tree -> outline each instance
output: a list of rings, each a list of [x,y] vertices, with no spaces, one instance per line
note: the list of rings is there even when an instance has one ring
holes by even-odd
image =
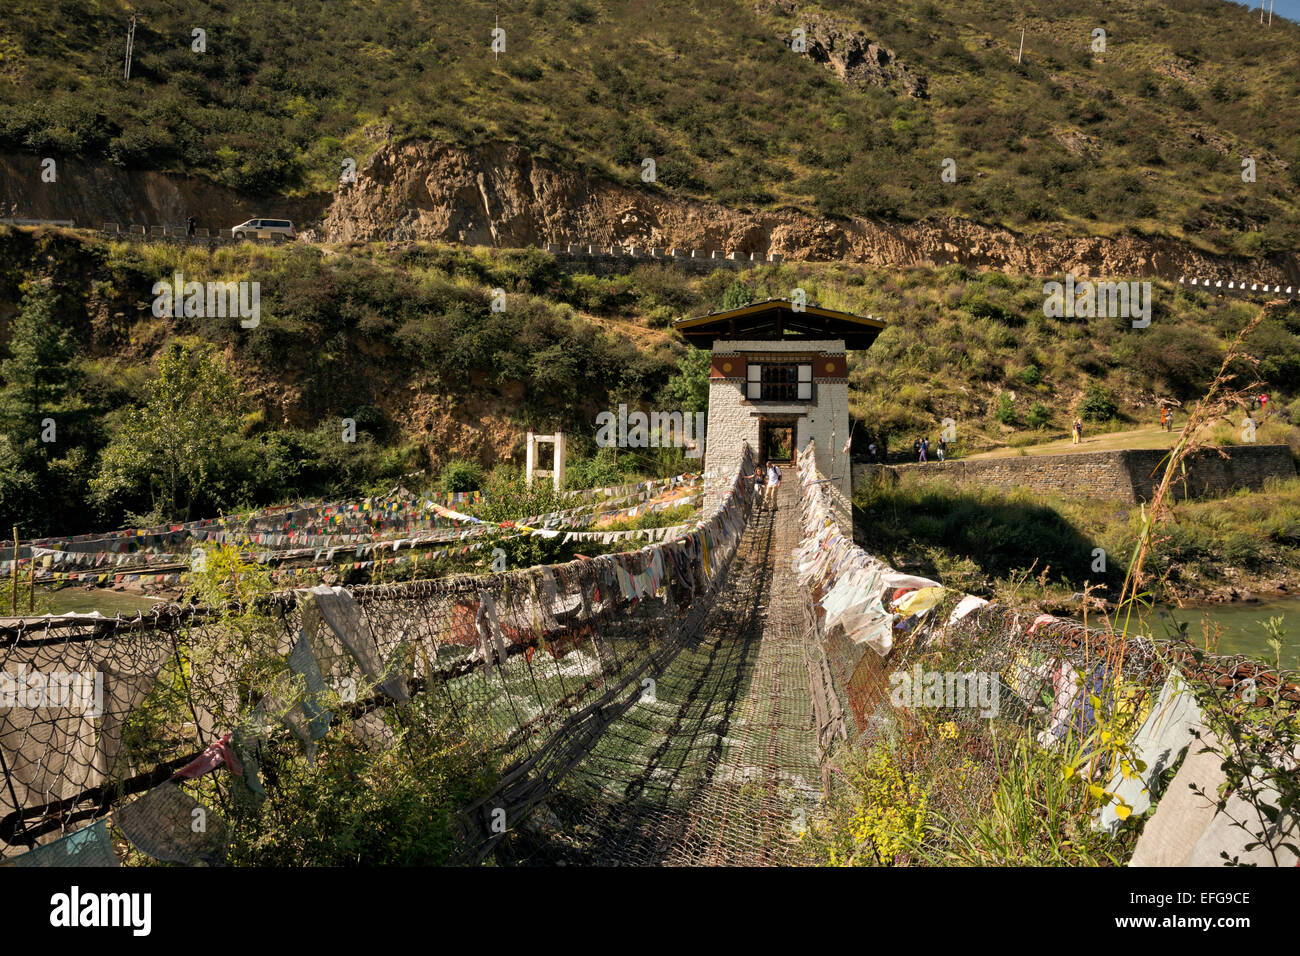
[[[664,388],[663,398],[672,411],[692,412],[705,411],[708,405],[711,352],[703,349],[691,348],[678,363],[678,371],[670,377]]]
[[[722,305],[723,310],[739,308],[749,304],[753,301],[753,292],[740,278],[736,278],[724,293]]]
[[[230,370],[210,346],[193,347],[172,343],[158,359],[158,374],[148,386],[149,398],[144,406],[129,410],[102,455],[99,472],[91,482],[92,492],[100,505],[118,504],[147,492],[155,509],[184,520],[197,500],[213,497],[209,482],[219,474],[241,440],[239,432],[240,417],[246,403]]]
[[[999,395],[997,406],[994,413],[994,419],[1004,425],[1013,426],[1017,424],[1018,419],[1014,403],[1009,393],[1004,392]]]
[[[18,317],[13,322],[9,347],[10,357],[0,363],[0,376],[6,382],[0,396],[0,422],[7,433],[21,443],[36,445],[42,428],[41,419],[65,410],[67,396],[80,378],[73,365],[75,345],[69,330],[61,326],[55,315],[54,296],[50,285],[43,283],[30,286],[23,299]]]
[[[69,518],[84,514],[84,497],[92,439],[85,431],[89,411],[76,390],[82,378],[76,365],[76,339],[64,319],[49,281],[25,283],[19,312],[12,323],[8,357],[0,365],[4,385],[0,392],[0,431],[5,437],[4,455],[0,456],[0,527],[20,522],[26,534],[35,536],[61,526]]]
[[[1030,427],[1038,429],[1042,428],[1049,424],[1051,420],[1051,413],[1049,408],[1040,401],[1036,401],[1031,404],[1028,413],[1027,420]]]
[[[439,478],[440,487],[443,492],[457,493],[473,491],[479,489],[483,481],[483,472],[481,467],[477,462],[461,459],[453,459],[444,466]]]
[[[22,524],[29,528],[33,513],[40,502],[40,487],[36,474],[24,468],[22,457],[14,447],[8,435],[0,434],[0,523],[0,527],[7,529],[13,524]]]

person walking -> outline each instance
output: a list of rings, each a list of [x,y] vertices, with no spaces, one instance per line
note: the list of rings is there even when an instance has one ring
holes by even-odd
[[[941,434],[936,446],[936,456],[938,461],[943,462],[946,458],[946,442]]]
[[[765,498],[765,488],[766,466],[762,464],[753,475],[754,483],[754,507],[756,512],[761,512]]]
[[[928,442],[928,438],[922,438],[919,442],[919,457],[918,461],[922,463],[927,462]]]
[[[1167,406],[1162,405],[1161,410],[1161,416],[1160,420],[1162,428],[1166,431],[1170,431],[1170,414]]]
[[[1073,444],[1077,444],[1081,443],[1082,429],[1082,423],[1077,417],[1072,426],[1073,438]]]
[[[781,473],[779,467],[773,462],[769,462],[766,480],[766,495],[768,499],[768,505],[771,510],[775,511],[777,506],[777,499],[778,489],[782,479]]]

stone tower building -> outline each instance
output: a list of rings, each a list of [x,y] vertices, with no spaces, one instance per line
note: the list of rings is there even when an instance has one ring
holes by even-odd
[[[885,326],[877,319],[776,299],[702,316],[677,320],[672,326],[692,345],[712,351],[704,472],[709,480],[704,507],[706,515],[716,505],[747,441],[761,460],[779,463],[788,482],[795,479],[791,465],[795,451],[814,439],[819,471],[833,483],[843,507],[842,521],[847,521],[852,482],[848,446],[850,438],[847,380],[847,350],[867,350]]]

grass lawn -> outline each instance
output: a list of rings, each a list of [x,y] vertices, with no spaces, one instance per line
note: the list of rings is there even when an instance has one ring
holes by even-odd
[[[1177,436],[1179,428],[1166,432],[1157,425],[1140,427],[1123,431],[1090,434],[1086,425],[1081,444],[1074,444],[1070,437],[1048,441],[1038,444],[1020,447],[1009,446],[990,451],[973,454],[966,457],[973,459],[1017,456],[1022,454],[1031,456],[1038,455],[1065,454],[1123,449],[1138,449],[1171,448]]]
[[[1172,447],[1185,420],[1178,416],[1175,420],[1171,431],[1166,432],[1156,423],[1118,431],[1090,432],[1090,426],[1085,424],[1083,441],[1075,445],[1069,436],[1047,440],[1035,444],[1011,445],[963,456],[969,459],[1064,454],[1129,449],[1167,449]],[[1260,423],[1255,440],[1261,444],[1290,444],[1295,448],[1298,428],[1272,416]],[[1212,427],[1206,436],[1210,444],[1217,445],[1241,444],[1234,427],[1224,422]]]

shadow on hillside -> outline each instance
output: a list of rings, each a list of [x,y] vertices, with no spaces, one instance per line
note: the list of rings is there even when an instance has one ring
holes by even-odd
[[[1066,516],[1049,506],[987,490],[969,490],[941,484],[918,487],[906,483],[893,485],[873,484],[856,494],[853,509],[854,537],[860,546],[901,570],[923,573],[958,588],[975,589],[985,587],[990,579],[1031,568],[1036,576],[1047,569],[1049,582],[1082,587],[1084,581],[1109,584],[1123,570],[1119,556],[1106,556],[1105,572],[1093,570],[1100,545],[1081,533]]]

